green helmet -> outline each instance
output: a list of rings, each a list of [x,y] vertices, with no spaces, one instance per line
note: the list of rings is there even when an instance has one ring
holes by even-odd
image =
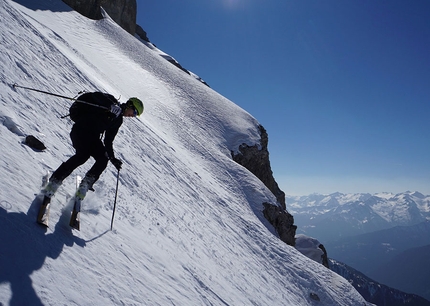
[[[137,112],[137,116],[140,116],[143,112],[144,110],[144,106],[141,100],[135,97],[131,97],[127,102],[128,107],[129,106],[133,106]]]

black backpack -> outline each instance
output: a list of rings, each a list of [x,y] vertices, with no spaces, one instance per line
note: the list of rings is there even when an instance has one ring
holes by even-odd
[[[72,121],[77,122],[85,115],[91,114],[92,115],[103,114],[110,110],[111,106],[114,104],[119,105],[119,102],[111,95],[106,93],[96,92],[91,93],[86,93],[78,97],[74,103],[70,106],[69,110],[69,114]]]

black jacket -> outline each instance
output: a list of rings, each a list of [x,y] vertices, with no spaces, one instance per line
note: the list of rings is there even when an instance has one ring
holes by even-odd
[[[98,92],[94,92],[90,93],[86,93],[78,97],[77,100],[86,102],[104,107],[106,109],[93,106],[87,105],[87,111],[82,113],[74,124],[73,129],[76,132],[87,137],[98,139],[103,132],[104,134],[104,144],[109,158],[114,158],[113,143],[115,137],[119,129],[123,122],[123,112],[117,117],[112,113],[110,111],[110,107],[114,104],[120,105],[118,102],[113,96],[109,94]]]

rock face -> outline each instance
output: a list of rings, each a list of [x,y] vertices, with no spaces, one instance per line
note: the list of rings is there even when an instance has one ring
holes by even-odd
[[[259,127],[261,138],[260,149],[258,145],[250,146],[243,144],[239,147],[239,154],[232,153],[233,160],[240,164],[246,168],[259,178],[266,186],[276,197],[278,202],[282,207],[284,209],[286,209],[285,200],[285,194],[278,186],[273,176],[271,168],[269,159],[268,144],[268,135],[264,127],[260,125]]]
[[[261,138],[260,146],[256,145],[250,146],[243,144],[238,148],[240,153],[236,154],[232,153],[233,160],[245,167],[261,180],[265,185],[275,196],[280,207],[269,203],[263,203],[264,207],[263,213],[266,219],[274,226],[278,233],[281,240],[290,245],[295,246],[295,233],[297,228],[294,224],[294,219],[292,215],[286,211],[285,194],[279,187],[273,176],[273,173],[270,165],[268,148],[268,135],[264,127],[260,125],[259,127]]]
[[[280,239],[284,242],[291,246],[295,246],[295,235],[297,227],[294,224],[294,219],[292,215],[285,210],[282,209],[278,206],[265,202],[263,204],[264,208],[263,213],[265,217],[274,227],[279,235]]]
[[[329,263],[328,255],[326,250],[323,244],[320,244],[318,247],[323,251],[322,262],[322,264],[328,268],[330,268]]]
[[[147,42],[150,42],[149,37],[148,39],[147,33],[141,26],[137,24],[136,27],[135,33],[143,40]]]
[[[134,35],[136,30],[136,21],[137,7],[136,0],[66,0],[62,0],[64,2],[78,12],[87,17],[93,19],[97,20],[102,18],[100,7],[103,7],[110,17],[124,29],[128,32]]]

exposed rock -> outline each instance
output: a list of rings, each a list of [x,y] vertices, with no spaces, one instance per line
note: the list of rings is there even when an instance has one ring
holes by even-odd
[[[270,164],[268,148],[268,135],[264,127],[260,125],[259,127],[261,138],[260,148],[258,145],[250,146],[243,144],[239,147],[239,154],[235,154],[232,151],[232,156],[233,160],[245,167],[260,179],[265,185],[276,197],[278,202],[283,207],[281,208],[286,209],[285,198],[285,194],[279,187],[273,176]]]
[[[269,203],[263,203],[264,208],[263,212],[266,219],[274,226],[282,241],[292,246],[295,246],[295,233],[297,228],[294,224],[294,219],[292,215],[286,211],[285,194],[279,187],[273,176],[270,164],[268,148],[268,135],[264,127],[260,125],[259,127],[261,138],[260,145],[249,146],[246,144],[242,144],[239,148],[240,153],[236,154],[231,152],[233,160],[245,167],[261,180],[265,185],[275,196],[280,207]]]
[[[97,20],[102,18],[102,17],[98,3],[101,1],[97,0],[88,0],[84,1],[76,0],[63,0],[64,4],[65,3],[78,12],[83,15],[89,18]]]
[[[135,33],[143,40],[147,42],[150,42],[149,37],[148,39],[147,33],[141,26],[137,24],[136,27]]]
[[[64,2],[78,12],[87,17],[93,19],[97,20],[102,18],[100,7],[103,7],[105,11],[109,14],[109,16],[125,30],[133,35],[135,34],[136,30],[136,21],[137,7],[136,0],[88,0],[84,1],[80,0],[62,0]]]
[[[46,147],[43,142],[42,142],[32,135],[27,135],[24,141],[24,144],[28,145],[28,146],[37,151],[42,151],[46,149]]]
[[[327,252],[323,244],[320,244],[318,247],[322,250],[324,254],[323,253],[322,260],[322,264],[328,268],[330,268],[329,263]]]
[[[295,246],[295,235],[297,227],[294,224],[294,219],[292,215],[278,206],[272,204],[265,202],[267,203],[263,203],[264,208],[263,213],[265,217],[274,227],[279,235],[280,239],[289,245]]]

